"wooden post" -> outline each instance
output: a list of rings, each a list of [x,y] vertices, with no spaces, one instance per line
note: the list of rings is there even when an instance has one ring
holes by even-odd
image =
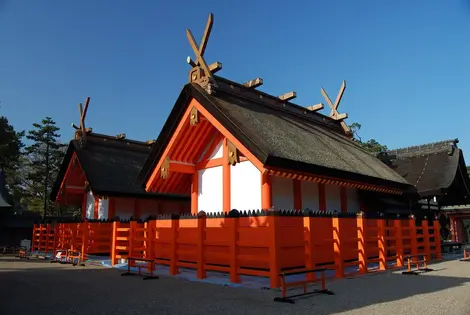
[[[429,227],[428,223],[427,218],[423,218],[422,222],[423,240],[424,252],[426,256],[426,259],[428,262],[431,261],[431,249],[430,242]]]
[[[315,251],[314,246],[315,242],[314,235],[314,222],[315,218],[311,216],[311,212],[304,212],[303,223],[305,234],[305,245],[304,249],[305,253],[305,263],[306,269],[315,269],[316,267]],[[307,281],[314,281],[316,277],[315,273],[307,273]]]
[[[45,231],[45,255],[46,257],[49,249],[50,232],[50,224],[46,224]]]
[[[326,203],[326,189],[325,184],[319,183],[318,186],[319,204],[319,210],[322,211],[326,211],[327,204]]]
[[[191,196],[191,212],[193,215],[197,215],[198,213],[198,190],[199,192],[198,183],[198,172],[196,171],[192,176]]]
[[[357,227],[358,249],[359,273],[364,274],[368,272],[368,255],[366,246],[367,244],[367,227],[366,220],[362,211],[357,214]]]
[[[94,211],[93,218],[95,219],[99,219],[99,198],[96,196],[94,196]]]
[[[411,254],[413,255],[417,255],[418,253],[418,245],[417,238],[416,223],[415,218],[414,216],[410,216],[409,222],[410,240],[410,246]]]
[[[436,250],[436,259],[439,260],[442,258],[441,245],[440,226],[439,222],[438,220],[434,220],[433,224],[434,228],[435,250]]]
[[[278,288],[280,285],[280,266],[279,259],[280,251],[278,237],[278,232],[279,212],[273,211],[272,210],[268,212],[268,218],[269,240],[269,254],[270,260],[269,258],[270,268],[270,288]]]
[[[81,256],[81,260],[84,262],[87,256],[86,255],[88,249],[89,231],[90,229],[87,222],[83,222],[81,223],[82,235],[82,239]]]
[[[262,205],[262,209],[267,210],[271,210],[272,208],[272,197],[271,176],[266,173],[262,173],[261,176],[261,192],[262,202],[261,200]]]
[[[54,257],[54,254],[57,248],[58,239],[59,231],[59,223],[56,223],[53,230],[54,230],[53,247],[52,252]]]
[[[402,223],[402,219],[395,219],[394,222],[396,241],[395,246],[396,244],[396,250],[397,262],[396,260],[397,267],[402,267],[404,263],[403,256],[403,251],[404,253],[403,246]]]
[[[205,261],[204,259],[205,257],[204,253],[205,249],[205,240],[206,220],[207,218],[205,213],[206,212],[202,211],[198,213],[198,238],[197,242],[198,246],[198,250],[197,271],[197,275],[198,279],[202,279],[206,278]]]
[[[178,263],[177,259],[178,259],[177,255],[178,241],[179,217],[179,216],[173,214],[171,217],[171,222],[172,222],[171,226],[172,232],[171,253],[170,260],[170,275],[174,275],[178,274]]]
[[[231,165],[229,162],[230,157],[229,156],[229,151],[228,142],[227,138],[224,138],[223,143],[223,166],[222,164],[223,172],[223,195],[222,206],[223,212],[228,213],[231,207]]]
[[[385,239],[386,233],[386,220],[384,219],[377,219],[378,244],[379,254],[379,269],[382,270],[386,270],[388,266],[387,265],[387,243]]]
[[[240,283],[240,278],[238,272],[239,267],[238,260],[238,249],[237,244],[238,240],[239,220],[239,212],[236,210],[230,210],[228,221],[229,219],[231,223],[230,226],[231,226],[230,249],[230,281],[233,283]]]
[[[113,267],[117,262],[116,255],[117,238],[117,234],[118,222],[113,222],[112,225],[112,237],[111,256],[111,263]]]
[[[342,219],[337,217],[333,217],[332,219],[333,229],[333,237],[334,255],[334,259],[336,275],[337,278],[343,278],[344,276],[344,263],[342,247],[342,242],[341,231]]]
[[[294,205],[294,209],[298,210],[302,210],[302,182],[298,179],[293,179],[293,185]]]
[[[129,238],[128,245],[128,257],[135,257],[134,253],[134,249],[135,235],[137,222],[135,221],[130,221],[129,227],[130,225],[129,235],[128,240]]]

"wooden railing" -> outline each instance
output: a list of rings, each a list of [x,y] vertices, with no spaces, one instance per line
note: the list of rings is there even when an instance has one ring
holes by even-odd
[[[180,268],[196,268],[198,279],[206,278],[206,271],[219,271],[229,273],[231,282],[240,282],[240,275],[249,275],[269,277],[271,287],[279,287],[279,273],[286,271],[298,271],[317,268],[334,269],[334,276],[339,278],[356,273],[360,274],[404,266],[404,255],[426,254],[427,261],[441,258],[439,223],[434,220],[430,227],[425,219],[419,227],[414,218],[389,218],[352,213],[338,214],[321,212],[269,211],[261,211],[249,213],[233,210],[229,213],[171,216],[163,216],[149,221],[60,223],[56,225],[55,231],[57,247],[74,248],[81,246],[82,256],[93,252],[110,253],[112,264],[116,264],[128,257],[147,259],[153,259],[156,264],[169,266],[171,275],[177,274]],[[44,244],[34,239],[33,244]],[[41,231],[42,225],[34,229]]]

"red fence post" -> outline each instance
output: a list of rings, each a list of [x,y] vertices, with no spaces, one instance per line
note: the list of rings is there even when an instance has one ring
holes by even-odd
[[[413,255],[417,255],[418,253],[418,247],[417,234],[415,217],[412,214],[409,219],[410,242],[410,246],[411,254]]]
[[[269,259],[270,269],[270,288],[278,288],[280,285],[280,262],[279,264],[280,246],[278,236],[279,212],[271,210],[267,212],[268,217],[269,249],[269,253],[270,261]]]
[[[436,259],[440,260],[442,257],[441,246],[440,225],[438,220],[434,220],[433,224],[434,230],[434,235],[436,255]]]
[[[429,227],[428,223],[427,218],[423,218],[422,222],[423,240],[424,252],[426,256],[426,259],[428,262],[431,261],[431,249],[430,242]]]
[[[358,252],[359,272],[363,274],[368,273],[368,264],[367,241],[367,226],[366,219],[364,219],[364,213],[360,211],[357,215],[357,228],[358,248]]]
[[[335,217],[332,218],[333,232],[333,240],[334,256],[334,260],[336,275],[337,278],[343,278],[344,276],[344,263],[342,247],[341,226],[342,223],[341,218]]]
[[[386,220],[384,219],[377,219],[378,244],[379,254],[379,269],[382,270],[386,270],[388,266],[387,265],[387,243],[385,239],[386,233]]]
[[[174,275],[178,273],[178,257],[177,253],[178,245],[178,238],[179,220],[179,216],[177,215],[171,215],[171,219],[172,239],[171,245],[170,264],[170,275]]]
[[[314,223],[315,218],[311,216],[310,212],[305,212],[303,219],[304,234],[305,240],[305,250],[304,248],[305,256],[305,267],[308,269],[315,269],[316,267],[315,251],[314,244],[315,246],[314,231],[314,226],[313,221]],[[307,273],[307,281],[311,281],[315,280],[316,276],[314,272],[309,272],[311,273]]]
[[[197,273],[197,275],[198,279],[202,279],[206,278],[206,274],[204,257],[205,257],[204,253],[205,249],[204,247],[205,243],[206,218],[206,215],[204,211],[200,211],[197,215],[198,215],[198,237],[197,241],[198,247]]]
[[[395,219],[394,222],[396,241],[395,243],[396,247],[396,255],[397,259],[396,261],[397,267],[402,267],[404,263],[403,258],[404,249],[403,245],[402,226],[402,220],[400,219]]]
[[[230,281],[233,283],[240,283],[240,278],[238,272],[238,249],[237,244],[238,240],[239,220],[239,212],[236,210],[231,210],[229,213],[229,218],[231,231],[230,244]]]
[[[113,266],[117,263],[116,256],[117,237],[117,234],[118,222],[114,221],[112,224],[112,231],[111,250],[111,265]]]

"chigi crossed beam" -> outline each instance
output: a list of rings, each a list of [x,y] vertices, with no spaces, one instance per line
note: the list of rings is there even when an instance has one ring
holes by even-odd
[[[190,29],[186,30],[187,37],[190,44],[196,57],[196,61],[193,61],[189,56],[187,59],[188,64],[192,66],[189,76],[189,81],[194,82],[200,84],[203,88],[207,88],[210,82],[216,88],[216,84],[214,79],[213,74],[222,69],[222,64],[218,62],[208,65],[204,59],[204,55],[210,35],[212,29],[213,21],[213,14],[210,12],[206,26],[200,45],[198,46]]]
[[[80,140],[85,141],[87,132],[91,132],[93,130],[90,128],[86,128],[85,125],[85,120],[87,112],[88,107],[90,102],[90,97],[87,97],[87,98],[83,107],[81,102],[78,105],[80,116],[80,123],[78,128],[74,123],[72,123],[72,127],[76,130],[75,135],[75,139],[77,140],[82,139]]]
[[[343,129],[347,135],[351,135],[351,131],[347,125],[344,121],[348,116],[346,113],[340,114],[339,115],[338,108],[341,100],[345,90],[346,86],[346,82],[344,79],[343,81],[334,104],[333,103],[330,98],[326,92],[323,88],[321,88],[321,92],[326,101],[330,107],[331,108],[330,117],[335,120],[340,121],[340,123]]]

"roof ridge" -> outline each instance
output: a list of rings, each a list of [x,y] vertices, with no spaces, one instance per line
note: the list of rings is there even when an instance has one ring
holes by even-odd
[[[438,152],[448,150],[449,146],[457,148],[457,143],[459,142],[458,138],[454,138],[456,139],[452,139],[446,140],[433,142],[425,144],[406,147],[394,149],[387,150],[386,152],[390,154],[401,155],[425,154],[437,153]]]
[[[340,123],[328,116],[316,111],[312,111],[307,108],[289,101],[281,100],[280,98],[259,90],[247,87],[241,84],[219,76],[214,76],[217,80],[221,80],[226,84],[237,87],[244,91],[259,95],[260,98],[265,97],[269,98],[274,104],[269,104],[253,98],[254,97],[244,93],[240,94],[233,90],[224,89],[219,85],[218,89],[223,92],[237,97],[241,97],[267,107],[280,110],[282,112],[292,114],[313,123],[321,124],[326,127],[337,133],[344,135]]]
[[[94,145],[92,144],[100,145],[104,145],[108,147],[111,147],[119,149],[124,149],[130,151],[148,152],[152,146],[154,142],[150,143],[134,140],[126,139],[118,139],[118,138],[102,134],[90,133],[87,138],[88,145]]]

